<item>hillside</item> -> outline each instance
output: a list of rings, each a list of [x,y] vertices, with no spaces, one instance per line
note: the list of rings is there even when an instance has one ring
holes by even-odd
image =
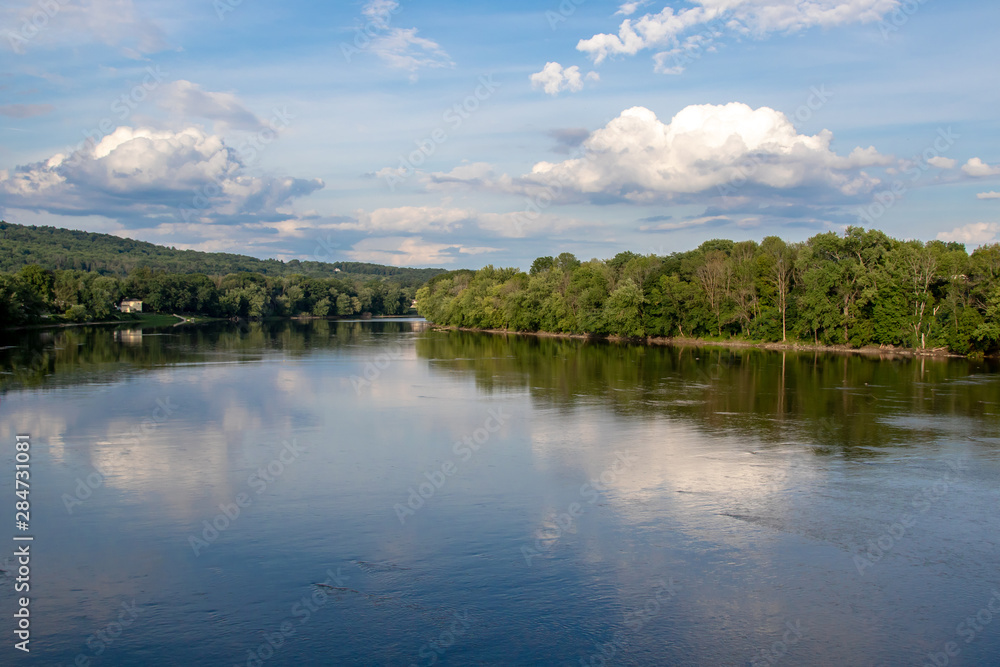
[[[223,275],[240,272],[250,272],[275,277],[299,274],[315,278],[348,277],[355,279],[376,279],[389,278],[402,285],[418,286],[445,270],[401,268],[358,262],[333,262],[264,260],[244,255],[181,250],[112,235],[42,226],[27,226],[0,221],[0,272],[13,272],[33,263],[50,270],[76,269],[107,275],[125,276],[142,267],[174,274],[194,274]]]

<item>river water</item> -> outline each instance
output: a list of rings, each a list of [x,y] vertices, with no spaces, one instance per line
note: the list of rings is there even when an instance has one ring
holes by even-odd
[[[0,512],[6,546],[0,554],[0,664],[14,664],[16,592],[14,505],[15,436],[30,434],[31,658],[47,665],[1000,665],[1000,368],[988,361],[899,359],[710,348],[671,348],[437,331],[417,319],[358,322],[292,322],[117,331],[95,327],[6,335],[0,355]]]

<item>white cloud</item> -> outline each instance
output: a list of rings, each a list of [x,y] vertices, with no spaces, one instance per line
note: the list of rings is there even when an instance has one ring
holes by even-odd
[[[601,77],[595,72],[589,72],[584,78],[578,66],[572,66],[564,69],[558,62],[547,62],[541,71],[530,76],[533,88],[542,88],[546,94],[556,96],[560,92],[567,90],[574,92],[581,91],[584,85],[584,80],[596,82]]]
[[[785,115],[767,107],[755,109],[740,103],[721,105],[692,105],[682,110],[666,125],[650,110],[639,106],[629,109],[584,141],[585,156],[558,163],[540,162],[521,180],[564,192],[620,197],[637,202],[658,201],[679,194],[701,193],[722,187],[749,184],[776,189],[788,189],[803,186],[818,186],[850,196],[871,190],[880,181],[861,170],[866,167],[889,164],[892,160],[872,147],[855,149],[849,156],[841,156],[829,149],[833,134],[826,130],[814,136],[800,135]]]
[[[91,144],[71,155],[57,154],[47,160],[18,167],[11,172],[0,171],[0,190],[5,206],[65,215],[101,215],[131,222],[185,218],[202,222],[226,222],[289,217],[282,208],[293,200],[323,187],[323,181],[247,175],[236,151],[226,145],[222,138],[193,127],[176,132],[142,128],[120,127],[96,144]]]
[[[453,264],[462,255],[476,255],[499,251],[501,249],[488,247],[473,247],[456,244],[446,244],[426,242],[421,237],[383,237],[364,239],[353,246],[351,250],[346,252],[347,256],[356,261],[362,261],[399,266],[422,266]]]
[[[377,25],[387,25],[391,19],[391,15],[396,13],[399,8],[399,3],[394,0],[369,0],[362,9],[362,14],[367,18],[371,20]]]
[[[447,68],[454,67],[454,63],[446,51],[434,40],[418,36],[416,28],[390,27],[393,15],[399,13],[400,5],[396,0],[368,0],[362,8],[362,15],[369,20],[362,31],[371,38],[370,49],[391,68],[404,70],[411,73],[411,80],[416,80],[416,71],[426,68]]]
[[[636,55],[640,50],[678,46],[680,36],[692,29],[709,23],[713,24],[712,31],[721,28],[762,37],[773,32],[791,32],[815,26],[829,27],[853,23],[873,22],[880,19],[900,5],[899,0],[692,0],[696,6],[679,10],[668,6],[658,13],[649,13],[637,19],[627,18],[621,23],[617,34],[598,34],[578,42],[577,49],[590,55],[596,64],[610,56],[619,55]],[[639,7],[627,2],[619,12],[627,16]]]
[[[375,37],[371,44],[372,50],[390,67],[412,72],[425,68],[447,68],[454,67],[454,63],[444,49],[435,41],[417,36],[417,28],[391,28],[388,33]]]
[[[716,17],[717,12],[708,12],[702,6],[676,12],[672,7],[667,7],[657,14],[647,14],[637,20],[625,19],[620,26],[618,35],[606,34],[598,34],[588,39],[580,40],[577,46],[578,50],[589,54],[595,63],[599,64],[610,55],[634,55],[641,50],[654,47],[670,45],[678,35],[692,27]]]
[[[992,191],[990,192],[986,192],[977,194],[977,199],[983,200],[1000,199],[1000,192]]]
[[[962,167],[962,171],[966,174],[973,177],[984,177],[996,175],[1000,175],[1000,165],[992,166],[984,163],[980,158],[976,157],[971,159]]]
[[[246,108],[234,94],[230,93],[205,91],[198,85],[186,80],[178,80],[165,85],[157,100],[158,105],[174,114],[175,118],[187,119],[197,117],[220,122],[237,129],[248,130],[259,130],[267,127],[266,123]]]
[[[619,10],[615,14],[617,15],[630,16],[636,12],[639,9],[649,4],[651,0],[635,0],[637,1],[626,2],[619,6]]]
[[[997,241],[1000,234],[1000,224],[996,223],[973,223],[961,227],[957,227],[949,232],[942,232],[937,235],[938,240],[949,242],[959,242],[980,245],[988,244]]]
[[[678,41],[678,46],[666,51],[659,52],[654,55],[654,71],[661,74],[678,75],[683,73],[686,69],[686,65],[691,62],[693,58],[692,54],[710,53],[716,52],[717,48],[714,43],[717,38],[721,37],[722,33],[715,30],[689,35]]]
[[[927,163],[932,166],[942,169],[953,169],[958,164],[957,160],[940,156],[936,156],[927,160]]]

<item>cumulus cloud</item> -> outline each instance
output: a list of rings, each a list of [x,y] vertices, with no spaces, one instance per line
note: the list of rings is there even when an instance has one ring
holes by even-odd
[[[977,194],[977,198],[981,200],[1000,199],[1000,192],[992,191],[990,192],[986,192]]]
[[[352,249],[346,252],[349,259],[398,266],[429,266],[451,264],[458,260],[462,255],[477,255],[499,251],[500,248],[469,246],[428,242],[419,237],[382,237],[376,238],[364,239],[353,245]]]
[[[237,151],[227,146],[221,137],[190,127],[177,132],[127,127],[120,127],[96,144],[92,143],[71,155],[57,154],[46,160],[0,172],[0,190],[5,207],[67,215],[99,215],[115,218],[126,224],[149,226],[152,221],[184,217],[186,222],[220,223],[287,218],[289,214],[284,208],[295,198],[304,196],[323,187],[322,180],[248,175]]]
[[[711,23],[713,31],[720,28],[761,37],[774,32],[791,32],[815,26],[830,27],[839,25],[877,21],[899,6],[899,0],[691,0],[696,6],[678,10],[668,6],[658,13],[648,13],[637,19],[627,18],[621,23],[617,34],[602,33],[580,41],[576,49],[589,54],[596,64],[614,55],[636,55],[640,50],[677,47],[683,34]],[[638,3],[626,3],[619,11],[627,17],[638,9]]]
[[[962,167],[962,171],[967,175],[973,177],[984,177],[996,175],[1000,175],[1000,165],[989,165],[984,162],[980,158],[976,157],[971,159]]]
[[[20,119],[34,117],[44,115],[50,113],[54,107],[48,104],[34,104],[28,105],[24,104],[0,105],[0,115]]]
[[[564,91],[577,92],[583,89],[584,83],[584,78],[578,66],[572,66],[564,69],[558,62],[547,62],[541,71],[530,76],[533,88],[542,88],[546,94],[555,96]],[[589,72],[585,77],[587,81],[599,81],[599,75],[595,72]]]
[[[652,111],[643,107],[632,107],[594,133],[582,144],[583,156],[556,163],[538,162],[529,173],[518,179],[495,175],[487,165],[477,165],[474,173],[432,173],[430,187],[445,188],[463,184],[495,190],[571,200],[574,194],[593,201],[625,200],[640,203],[653,203],[698,193],[725,194],[726,189],[754,188],[784,191],[802,187],[825,190],[841,197],[853,197],[872,190],[880,181],[863,170],[867,167],[889,165],[893,158],[881,154],[874,148],[856,148],[846,157],[831,150],[832,133],[826,130],[813,136],[799,134],[785,115],[767,107],[755,109],[740,103],[721,105],[692,105],[682,110],[668,123],[661,122]]]
[[[1000,224],[996,223],[972,223],[961,227],[957,227],[948,232],[942,232],[937,235],[938,240],[949,242],[959,242],[978,245],[982,245],[992,243],[997,241],[1000,234]]]
[[[220,122],[237,129],[255,131],[267,127],[265,122],[249,111],[233,93],[204,91],[199,85],[186,80],[178,80],[165,85],[158,97],[157,104],[180,118],[189,118],[198,117]]]

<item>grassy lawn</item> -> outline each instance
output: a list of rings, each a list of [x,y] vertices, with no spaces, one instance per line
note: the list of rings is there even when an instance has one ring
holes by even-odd
[[[145,327],[160,326],[170,326],[182,322],[179,318],[169,314],[149,313],[136,314],[135,322],[140,324]],[[128,324],[130,320],[125,320],[122,324]]]

